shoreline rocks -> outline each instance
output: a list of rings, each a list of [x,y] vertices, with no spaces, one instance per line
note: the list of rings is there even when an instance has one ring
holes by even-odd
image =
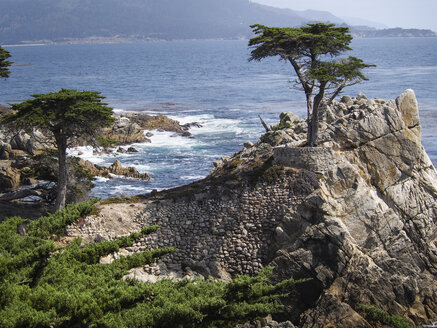
[[[188,130],[192,127],[198,127],[198,123],[191,123],[180,126],[179,122],[162,115],[158,115],[154,116],[140,113],[127,112],[120,114],[114,114],[116,122],[112,127],[102,129],[102,137],[107,139],[118,145],[126,145],[136,143],[150,142],[150,138],[153,134],[150,133],[151,130],[174,132],[182,136],[190,137],[192,135]],[[145,135],[144,131],[149,131]]]
[[[29,173],[29,167],[33,161],[32,156],[40,153],[40,149],[52,147],[45,136],[37,130],[31,134],[23,132],[18,133],[5,126],[0,126],[0,193],[18,191],[21,187],[38,182]],[[176,121],[162,115],[155,116],[138,113],[126,113],[114,114],[116,120],[113,126],[102,130],[99,138],[103,146],[103,152],[107,152],[109,146],[117,145],[118,149],[113,151],[121,153],[133,153],[139,151],[133,147],[128,145],[139,142],[151,142],[150,138],[153,134],[150,130],[170,131],[180,135],[190,137],[189,128],[201,126],[196,123],[181,125]],[[125,167],[117,160],[109,167],[98,166],[86,161],[81,160],[80,164],[93,175],[110,178],[114,175],[122,177],[138,179],[149,181],[151,177],[146,173],[139,173],[134,167]],[[76,140],[75,146],[90,144],[84,140]],[[7,108],[1,107],[1,114],[9,113]]]
[[[80,159],[79,164],[83,166],[90,173],[95,176],[105,177],[108,178],[112,178],[111,174],[112,175],[121,176],[129,178],[140,179],[146,181],[150,181],[150,176],[146,173],[140,173],[133,167],[123,167],[119,160],[114,161],[114,163],[108,167],[99,166],[87,161]]]

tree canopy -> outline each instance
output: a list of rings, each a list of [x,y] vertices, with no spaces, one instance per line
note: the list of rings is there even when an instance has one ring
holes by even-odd
[[[10,53],[6,50],[1,47],[0,48],[0,77],[6,78],[9,77],[10,72],[8,69],[8,67],[13,63],[9,61],[6,60],[11,57]]]
[[[95,138],[100,128],[111,124],[115,121],[112,116],[112,108],[106,106],[107,104],[100,102],[104,97],[99,92],[93,91],[80,91],[65,89],[61,89],[60,91],[43,94],[38,94],[32,95],[33,99],[30,99],[18,104],[14,104],[10,107],[15,113],[7,115],[2,119],[2,123],[14,123],[15,127],[29,131],[36,129],[41,131],[51,136],[55,147],[58,151],[59,169],[57,188],[57,195],[55,209],[58,210],[65,206],[67,176],[66,161],[66,151],[77,138],[81,138],[90,139]]]
[[[250,25],[256,36],[249,40],[249,45],[252,49],[250,59],[259,61],[267,57],[279,56],[283,60],[290,62],[297,77],[294,86],[304,91],[306,97],[308,129],[307,145],[316,146],[318,137],[318,125],[319,107],[324,97],[329,96],[328,102],[332,101],[346,87],[360,82],[367,79],[360,70],[374,65],[365,64],[361,59],[352,56],[338,60],[332,59],[351,49],[349,45],[352,40],[348,27],[337,27],[332,24],[318,23],[296,28],[286,27],[268,27],[260,24]]]

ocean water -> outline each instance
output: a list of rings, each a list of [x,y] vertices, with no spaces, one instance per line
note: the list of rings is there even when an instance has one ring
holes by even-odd
[[[180,41],[137,43],[61,45],[5,46],[12,56],[11,78],[0,80],[0,104],[19,102],[29,98],[31,94],[57,91],[62,88],[100,91],[108,104],[117,111],[136,111],[152,114],[164,114],[183,123],[198,122],[203,127],[191,129],[192,139],[165,132],[155,132],[151,144],[134,144],[140,153],[95,156],[91,149],[80,149],[83,157],[101,165],[110,166],[117,158],[126,166],[134,166],[141,172],[149,172],[153,178],[150,182],[119,178],[111,179],[97,178],[93,196],[105,197],[122,193],[130,195],[149,192],[154,189],[160,190],[188,183],[205,177],[213,167],[213,161],[240,150],[245,141],[256,142],[263,131],[258,118],[259,113],[269,124],[276,124],[281,111],[292,111],[301,117],[305,117],[305,100],[302,92],[292,89],[293,74],[291,68],[286,63],[273,58],[260,62],[248,62],[249,52],[246,41]],[[392,39],[357,39],[352,42],[352,54],[378,67],[365,70],[369,80],[345,90],[343,94],[355,96],[361,91],[369,97],[393,99],[408,88],[412,88],[418,97],[423,134],[423,144],[434,164],[437,165],[437,55],[437,38],[396,38]],[[73,155],[79,150],[72,150]]]

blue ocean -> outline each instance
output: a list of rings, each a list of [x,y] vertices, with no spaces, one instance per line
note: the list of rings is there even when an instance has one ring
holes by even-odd
[[[263,130],[258,118],[259,113],[269,124],[276,124],[281,111],[290,111],[305,117],[305,101],[302,93],[292,88],[293,74],[289,64],[274,58],[260,62],[248,62],[250,50],[247,46],[247,41],[201,41],[152,42],[108,44],[73,44],[18,46],[4,46],[12,55],[11,77],[0,81],[0,104],[19,102],[29,98],[31,94],[57,91],[62,88],[99,91],[106,97],[105,101],[117,111],[135,111],[151,114],[164,114],[182,123],[199,122],[203,127],[190,129],[193,138],[182,137],[166,132],[155,132],[151,144],[135,144],[140,153],[97,156],[89,149],[81,149],[84,158],[98,164],[108,166],[118,159],[126,166],[134,166],[141,172],[148,172],[153,177],[151,182],[117,178],[111,180],[99,178],[93,191],[94,196],[105,197],[122,193],[129,195],[147,193],[154,189],[160,190],[188,183],[205,177],[213,167],[213,161],[241,150],[244,142],[258,140]],[[355,96],[361,91],[368,97],[394,99],[407,88],[414,89],[419,102],[424,147],[436,166],[437,158],[437,38],[391,38],[385,39],[355,39],[352,44],[353,51],[348,53],[378,66],[365,71],[369,80],[344,90],[344,94]]]

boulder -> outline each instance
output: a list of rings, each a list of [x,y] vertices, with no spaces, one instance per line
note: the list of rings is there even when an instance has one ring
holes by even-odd
[[[139,152],[137,149],[133,147],[129,147],[126,152],[131,153],[135,153]]]
[[[17,190],[20,185],[20,171],[10,166],[12,162],[3,160],[1,161],[0,162],[0,192],[5,192]]]
[[[293,123],[301,120],[298,116],[291,112],[284,112],[280,114],[280,118],[281,122],[284,122]]]
[[[12,152],[12,148],[10,144],[0,141],[0,160],[8,160],[10,157],[10,153]]]
[[[116,160],[110,167],[105,167],[98,165],[96,165],[88,161],[80,159],[79,164],[83,166],[90,173],[95,176],[100,176],[109,178],[113,177],[110,175],[116,175],[121,176],[149,181],[151,177],[146,173],[140,173],[133,167],[123,167],[120,161]]]

